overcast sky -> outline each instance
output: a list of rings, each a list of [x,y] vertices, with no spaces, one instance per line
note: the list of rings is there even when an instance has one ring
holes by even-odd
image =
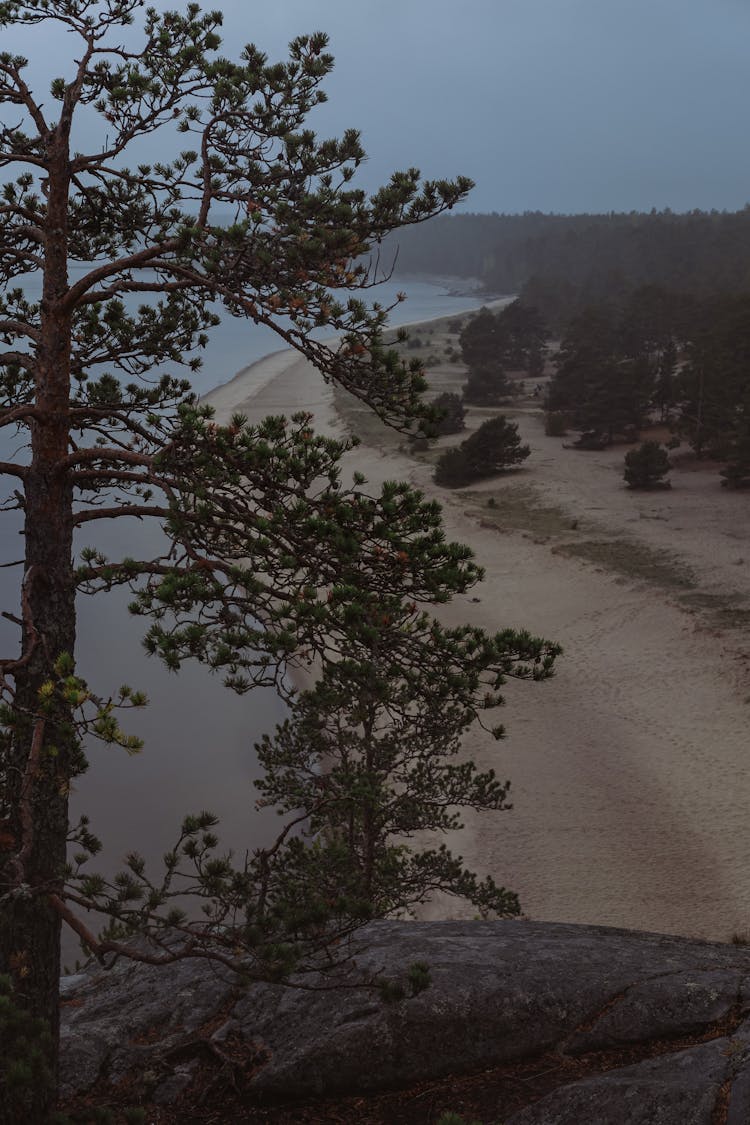
[[[374,189],[393,169],[415,165],[427,176],[470,175],[477,185],[464,209],[481,211],[599,211],[662,208],[740,208],[750,200],[750,145],[747,120],[750,107],[750,0],[266,0],[214,0],[225,13],[225,52],[232,55],[243,42],[253,41],[272,57],[281,57],[289,39],[302,31],[325,30],[338,63],[326,86],[330,101],[316,121],[319,131],[334,134],[351,125],[361,130],[369,159],[361,183]],[[35,27],[23,44],[37,65],[51,52],[45,29]],[[158,9],[185,6],[156,0]]]

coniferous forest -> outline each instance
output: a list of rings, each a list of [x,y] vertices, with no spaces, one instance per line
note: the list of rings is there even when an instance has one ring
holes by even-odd
[[[750,482],[750,205],[739,212],[663,212],[591,215],[445,215],[420,228],[399,232],[398,270],[476,278],[487,293],[518,293],[518,301],[495,316],[484,310],[464,329],[461,348],[470,371],[465,400],[485,403],[504,393],[503,377],[512,368],[535,372],[527,357],[509,355],[514,334],[522,333],[533,361],[550,338],[554,371],[545,402],[551,414],[607,443],[617,434],[637,433],[647,421],[661,420],[700,457],[713,457],[725,462],[723,484],[740,488]]]
[[[750,292],[750,205],[739,212],[697,211],[681,214],[672,211],[566,215],[532,212],[519,215],[467,214],[441,217],[422,227],[403,230],[387,244],[399,272],[436,274],[478,279],[489,293],[517,293],[540,310],[551,327],[559,329],[582,307],[601,300],[620,302],[635,288],[651,284],[695,296]]]

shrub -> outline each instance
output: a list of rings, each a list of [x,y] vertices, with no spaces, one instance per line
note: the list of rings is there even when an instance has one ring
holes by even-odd
[[[447,450],[441,455],[436,465],[433,480],[439,485],[450,487],[459,487],[471,483],[472,479],[468,460],[464,450],[464,442],[460,445]]]
[[[670,482],[664,480],[665,475],[670,471],[670,466],[667,450],[656,441],[645,441],[638,447],[629,451],[625,457],[624,479],[630,489],[648,489],[667,488],[671,487]]]
[[[566,419],[564,414],[560,411],[552,411],[545,414],[545,434],[548,436],[561,437],[566,435],[567,431]]]
[[[444,392],[435,399],[433,406],[436,410],[441,412],[441,417],[430,425],[430,436],[438,436],[461,432],[465,427],[465,412],[462,399],[459,395],[449,392]]]
[[[527,458],[530,453],[529,445],[522,445],[516,424],[499,415],[484,422],[479,429],[457,447],[445,451],[437,463],[433,480],[438,484],[451,487],[462,486],[483,478],[494,475]]]
[[[510,394],[510,386],[504,370],[498,363],[470,367],[466,384],[464,390],[464,397],[467,402],[478,405],[495,405]]]

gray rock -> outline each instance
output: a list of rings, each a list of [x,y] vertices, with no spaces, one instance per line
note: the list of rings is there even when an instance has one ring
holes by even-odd
[[[598,1017],[590,1028],[577,1031],[564,1044],[566,1051],[573,1054],[640,1041],[689,1035],[728,1016],[735,1009],[744,1010],[744,972],[737,970],[680,971],[657,976],[636,984],[629,988]]]
[[[747,1068],[750,1052],[746,1044],[734,1056],[729,1039],[722,1038],[687,1050],[646,1060],[633,1066],[617,1069],[561,1088],[506,1120],[505,1125],[581,1125],[585,1123],[613,1125],[713,1125],[715,1109],[720,1092],[738,1065]],[[745,1116],[736,1119],[746,1125],[750,1119]]]
[[[738,1065],[733,1068],[733,1079],[731,1083],[729,1102],[725,1125],[746,1125],[750,1120],[750,1066],[744,1065],[738,1061]]]
[[[70,981],[62,980],[60,1089],[64,1096],[85,1091],[103,1077],[115,1081],[131,1070],[145,1071],[152,1067],[156,1057],[194,1037],[204,1025],[219,1013],[233,994],[234,982],[206,961],[185,961],[162,967],[147,966],[133,962],[121,961],[107,973],[97,970],[77,975]]]
[[[367,928],[367,942],[357,960],[361,969],[395,975],[417,960],[430,964],[432,984],[426,992],[396,1004],[383,1004],[370,989],[312,992],[261,984],[240,993],[225,975],[204,962],[181,962],[166,968],[121,964],[113,972],[81,974],[67,984],[62,1029],[62,1080],[65,1093],[86,1091],[103,1075],[113,1082],[129,1073],[155,1072],[159,1099],[175,1097],[190,1083],[189,1063],[208,1041],[216,1053],[231,1038],[233,1058],[242,1044],[247,1057],[243,1094],[263,1100],[376,1090],[479,1069],[552,1051],[575,1054],[700,1033],[710,1035],[717,1022],[714,1041],[577,1083],[549,1096],[560,1099],[559,1122],[648,1122],[680,1125],[704,1121],[703,1109],[686,1107],[713,1106],[723,1082],[735,1081],[738,1107],[745,1078],[745,1041],[727,1039],[745,1007],[750,970],[750,950],[659,935],[594,927],[524,922],[378,922]],[[608,1109],[585,1117],[595,1098],[633,1108],[641,1098],[653,1116],[610,1117]],[[516,1116],[519,1123],[558,1122],[558,1117]],[[523,1113],[548,1112],[532,1106]]]

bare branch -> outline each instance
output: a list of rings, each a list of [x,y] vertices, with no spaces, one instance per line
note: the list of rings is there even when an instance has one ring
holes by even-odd
[[[27,322],[11,318],[0,319],[0,335],[5,336],[21,335],[29,338],[38,343],[41,336],[40,328]]]
[[[149,517],[154,517],[164,519],[169,518],[170,510],[164,507],[149,505],[130,504],[115,507],[101,508],[80,512],[75,515],[73,520],[74,526],[81,526],[85,523],[97,520],[108,519],[114,519],[124,517],[132,517],[141,519]]]
[[[6,90],[11,98],[18,104],[24,105],[42,137],[48,136],[50,131],[40,106],[33,97],[18,68],[10,60],[0,60],[0,74],[6,74],[15,88],[15,92],[10,84],[6,85]]]
[[[0,258],[8,259],[14,261],[22,263],[37,270],[41,270],[44,265],[43,258],[39,255],[35,254],[28,250],[21,250],[7,245],[7,241],[0,244]],[[21,229],[14,229],[9,232],[4,232],[4,236],[10,233],[20,241],[23,236]]]
[[[22,480],[27,479],[28,473],[28,467],[17,465],[11,462],[0,462],[0,474],[5,475],[10,475]],[[0,425],[6,424],[0,421]]]
[[[33,372],[35,369],[35,363],[33,357],[27,353],[15,351],[8,351],[6,352],[0,352],[0,366],[5,366],[14,364],[20,366],[29,371]]]
[[[48,900],[55,910],[66,923],[81,939],[100,963],[104,963],[105,954],[112,953],[117,957],[123,956],[130,960],[153,965],[163,965],[192,958],[206,959],[222,964],[227,968],[236,972],[243,968],[242,963],[214,948],[207,948],[199,946],[197,938],[177,949],[159,954],[150,953],[136,946],[109,939],[99,940],[58,894],[53,893],[48,895]],[[87,909],[95,908],[95,904],[70,892],[65,892],[65,898]]]
[[[154,246],[148,247],[118,260],[108,263],[89,272],[69,289],[61,304],[64,309],[69,309],[76,306],[84,295],[94,286],[114,275],[126,272],[131,269],[151,267],[157,258],[162,254],[176,249],[179,244],[176,238]],[[162,286],[155,286],[152,288],[161,290]],[[95,299],[102,300],[101,296]]]
[[[159,488],[158,481],[153,479],[149,473],[138,473],[105,468],[88,470],[74,471],[69,474],[71,480],[80,487],[89,486],[98,490],[103,485],[127,484],[142,485],[156,484]]]
[[[58,471],[66,472],[79,466],[96,462],[113,462],[117,464],[129,464],[151,468],[153,462],[153,457],[124,449],[90,448],[75,451],[62,460],[58,466]]]

